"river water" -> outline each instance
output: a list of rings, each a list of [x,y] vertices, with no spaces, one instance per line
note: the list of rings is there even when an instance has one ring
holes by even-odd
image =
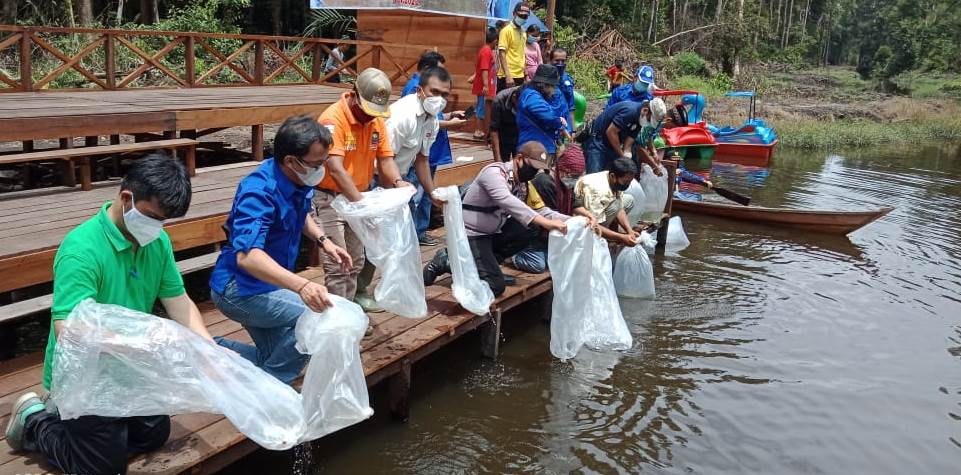
[[[714,164],[713,177],[732,188],[750,193],[756,204],[802,208],[857,209],[891,205],[893,213],[845,238],[770,229],[691,215],[682,217],[692,245],[678,255],[655,261],[657,300],[621,302],[635,340],[632,350],[606,355],[583,350],[575,360],[563,363],[550,357],[548,329],[533,306],[512,315],[498,362],[480,360],[473,345],[461,345],[431,364],[417,379],[409,423],[375,423],[314,452],[313,472],[323,473],[569,473],[932,473],[957,474],[961,468],[961,207],[961,151],[957,146],[834,154],[780,150],[769,170]]]

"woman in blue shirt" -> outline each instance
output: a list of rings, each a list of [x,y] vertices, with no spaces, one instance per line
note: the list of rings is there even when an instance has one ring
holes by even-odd
[[[296,350],[294,331],[297,320],[308,309],[319,313],[331,305],[326,287],[294,273],[302,235],[314,242],[329,256],[346,268],[352,267],[350,255],[327,238],[310,216],[313,188],[323,179],[329,148],[332,141],[331,132],[309,116],[288,118],[276,133],[274,144],[274,157],[265,161],[239,183],[233,204],[225,225],[228,235],[209,282],[213,302],[225,316],[240,323],[250,335],[255,346],[217,337],[218,344],[233,350],[276,378],[288,384],[294,380],[306,362],[307,357]]]
[[[554,156],[557,151],[557,141],[562,136],[571,138],[566,128],[567,122],[558,112],[558,105],[563,101],[562,94],[558,91],[559,75],[556,66],[544,64],[539,66],[531,82],[524,86],[519,96],[517,115],[516,119],[519,133],[518,143],[523,144],[529,141],[541,142],[549,155]]]

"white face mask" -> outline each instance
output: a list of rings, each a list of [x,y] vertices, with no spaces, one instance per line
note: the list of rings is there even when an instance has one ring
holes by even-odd
[[[306,171],[306,173],[301,173],[294,170],[293,171],[304,184],[306,186],[313,187],[319,184],[323,179],[325,175],[325,166],[313,167],[306,166],[301,163],[300,164]]]
[[[424,109],[429,115],[435,116],[439,113],[443,111],[446,106],[446,99],[440,96],[433,96],[423,99],[423,105]]]
[[[123,218],[126,229],[131,234],[142,248],[158,238],[163,226],[162,221],[147,216],[143,214],[132,204],[131,209],[123,213]]]

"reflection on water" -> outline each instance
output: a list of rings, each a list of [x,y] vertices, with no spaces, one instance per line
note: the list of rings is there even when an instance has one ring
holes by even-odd
[[[693,215],[683,217],[692,245],[680,255],[655,262],[658,300],[621,302],[636,343],[629,352],[614,354],[584,352],[567,364],[552,359],[548,350],[549,331],[541,322],[510,328],[500,361],[487,362],[468,354],[431,370],[429,388],[419,387],[410,422],[373,430],[318,457],[318,471],[335,473],[388,471],[406,473],[486,472],[491,473],[636,473],[642,471],[688,473],[957,473],[961,464],[961,186],[961,157],[958,147],[931,147],[831,155],[780,150],[769,170],[717,164],[712,178],[766,206],[849,209],[895,206],[893,213],[848,237],[823,236],[790,230],[779,230]],[[537,321],[538,315],[513,314],[513,319]]]

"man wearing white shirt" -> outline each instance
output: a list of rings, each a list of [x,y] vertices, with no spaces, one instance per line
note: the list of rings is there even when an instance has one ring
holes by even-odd
[[[434,189],[434,185],[429,167],[429,152],[439,130],[439,125],[436,115],[444,110],[451,87],[451,78],[447,70],[438,66],[421,71],[419,85],[416,93],[405,96],[390,106],[390,118],[385,122],[389,138],[389,142],[395,154],[395,161],[402,177],[408,177],[412,180],[415,174],[422,186],[422,193],[431,194]],[[420,192],[412,200],[411,204],[420,202]]]

